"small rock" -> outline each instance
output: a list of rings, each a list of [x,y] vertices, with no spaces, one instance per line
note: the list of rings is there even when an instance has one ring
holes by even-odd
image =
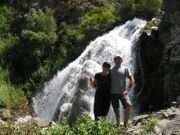
[[[163,131],[166,127],[170,121],[171,120],[164,119],[160,121],[159,121],[156,127],[155,128],[155,133],[159,135],[162,134]]]
[[[172,102],[171,103],[172,106],[176,106],[177,104],[178,103],[174,101]]]
[[[167,111],[163,113],[166,118],[171,118],[175,117],[176,113],[174,112],[169,108],[170,109],[165,110]]]
[[[0,117],[2,120],[6,120],[12,118],[12,116],[9,111],[10,110],[8,110],[4,108],[2,109],[0,109]]]
[[[38,127],[45,128],[43,127],[48,127],[51,123],[48,119],[44,118],[35,117],[33,118],[32,119]]]
[[[171,109],[174,113],[176,111],[175,107],[171,107]]]

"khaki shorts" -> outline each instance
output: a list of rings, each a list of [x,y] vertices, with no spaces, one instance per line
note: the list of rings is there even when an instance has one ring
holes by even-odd
[[[131,103],[129,95],[114,94],[111,94],[111,101],[114,111],[115,112],[119,111],[119,106],[120,108],[119,101],[120,99],[122,104],[123,106],[125,110],[128,105],[131,106],[132,106],[132,103]]]

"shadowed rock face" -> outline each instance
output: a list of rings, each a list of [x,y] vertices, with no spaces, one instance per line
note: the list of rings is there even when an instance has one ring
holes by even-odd
[[[165,13],[163,17],[159,26],[159,30],[155,31],[156,30],[152,31],[151,35],[149,36],[145,33],[142,34],[140,39],[141,49],[141,56],[142,64],[144,72],[144,83],[142,87],[142,94],[140,99],[141,109],[143,111],[158,109],[169,105],[171,101],[175,100],[178,95],[180,95],[180,0],[166,0],[164,4],[163,9]]]
[[[75,97],[74,100],[73,104],[72,105],[72,109],[69,115],[68,122],[71,124],[77,120],[75,119],[79,118],[77,117],[83,114],[82,113],[88,112],[86,113],[90,112],[90,105],[89,101],[85,98],[85,96],[87,93],[88,88],[89,90],[88,85],[88,75],[87,77],[83,76],[85,77],[80,78],[78,82],[78,87],[77,87],[78,89],[74,97]]]
[[[163,53],[164,47],[163,49],[163,45],[160,41],[158,35],[158,31],[154,30],[153,29],[150,36],[145,33],[142,34],[140,39],[140,43],[141,47],[140,52],[143,70],[144,74],[144,78],[142,86],[142,94],[140,98],[141,110],[142,111],[146,111],[148,110],[160,108],[164,106],[165,103],[166,105],[165,98],[165,97],[163,89],[163,82],[161,78],[161,74],[159,71],[159,67],[162,60]]]

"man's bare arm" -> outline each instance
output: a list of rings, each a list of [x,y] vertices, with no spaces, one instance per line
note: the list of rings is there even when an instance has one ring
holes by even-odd
[[[128,95],[129,92],[134,85],[135,81],[133,76],[129,76],[128,79],[130,80],[129,84],[127,88],[123,93],[124,95]]]
[[[134,77],[132,76],[130,76],[128,77],[129,81],[130,81],[128,86],[127,89],[128,92],[131,90],[135,83]]]

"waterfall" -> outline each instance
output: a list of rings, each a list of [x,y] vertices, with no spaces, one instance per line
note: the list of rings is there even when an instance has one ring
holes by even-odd
[[[77,119],[75,118],[83,113],[88,113],[93,119],[93,109],[94,95],[95,91],[90,84],[89,79],[90,76],[94,76],[96,73],[101,71],[101,66],[104,61],[109,61],[113,67],[113,58],[115,54],[120,54],[123,58],[123,65],[128,66],[133,74],[135,71],[135,62],[136,56],[133,47],[138,39],[142,28],[143,28],[147,22],[136,18],[131,21],[129,21],[122,25],[113,29],[113,30],[106,34],[102,36],[97,38],[87,46],[83,53],[74,61],[65,68],[57,73],[53,78],[53,79],[48,82],[44,84],[44,88],[41,92],[37,93],[35,97],[33,97],[33,104],[34,112],[40,117],[44,117],[50,120],[60,119],[64,117],[68,117],[69,121],[72,122]]]

